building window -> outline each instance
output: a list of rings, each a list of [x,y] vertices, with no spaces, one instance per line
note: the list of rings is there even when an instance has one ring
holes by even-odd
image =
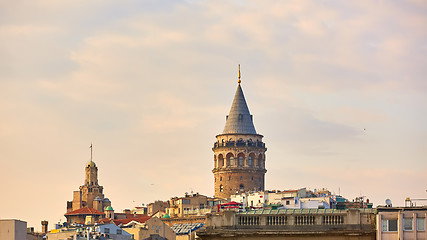
[[[230,163],[230,166],[233,166],[234,164],[234,157],[230,157],[230,161],[229,159]]]
[[[240,184],[239,189],[240,187],[240,191],[244,191],[244,185],[242,184]]]
[[[222,177],[220,177],[220,181],[222,181]]]
[[[238,159],[238,164],[239,166],[243,166],[243,158],[241,155]]]
[[[417,218],[417,231],[425,231],[425,218]]]
[[[122,230],[121,229],[117,229],[116,231],[118,235],[121,235],[122,234]]]
[[[244,177],[240,176],[240,180],[243,180],[243,178]]]
[[[251,179],[253,182],[254,179],[252,175]]]
[[[223,186],[221,184],[220,186],[220,192],[223,192],[224,190]]]
[[[411,218],[404,218],[404,231],[412,231],[413,229],[413,219]]]
[[[286,200],[286,205],[290,205],[290,201],[288,200]]]
[[[110,233],[110,229],[109,228],[105,228],[104,231],[104,233]]]
[[[394,220],[382,220],[382,231],[385,232],[394,232],[398,230],[398,220],[396,219],[392,219]]]
[[[190,204],[190,199],[182,199],[182,204]]]
[[[230,181],[232,179],[230,175],[229,178]]]

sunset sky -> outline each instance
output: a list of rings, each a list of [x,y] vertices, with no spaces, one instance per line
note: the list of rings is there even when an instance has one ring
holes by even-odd
[[[99,181],[116,211],[192,192],[213,196],[213,145],[216,135],[221,133],[237,87],[237,69],[241,63],[242,87],[258,133],[263,135],[266,146],[266,189],[326,188],[351,200],[362,195],[370,199],[374,206],[383,205],[386,198],[390,198],[394,205],[403,205],[405,197],[427,198],[427,0],[392,1],[373,0],[359,1],[322,0],[316,1],[171,0],[71,1],[12,1],[0,0],[0,219],[11,218],[24,220],[40,231],[40,220],[48,220],[51,228],[58,221],[65,221],[66,204],[84,180],[84,166],[90,159],[89,145],[93,143],[94,159],[99,169]]]

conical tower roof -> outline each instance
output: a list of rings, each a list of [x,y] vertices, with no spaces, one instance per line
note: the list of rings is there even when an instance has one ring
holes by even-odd
[[[222,134],[257,134],[253,123],[252,116],[249,111],[242,89],[239,82],[238,87],[236,91],[232,105],[228,116],[226,122],[225,127]]]

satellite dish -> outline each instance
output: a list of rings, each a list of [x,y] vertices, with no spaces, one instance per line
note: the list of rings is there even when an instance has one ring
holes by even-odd
[[[391,207],[392,205],[392,203],[390,199],[386,199],[385,203],[386,203],[387,206]]]

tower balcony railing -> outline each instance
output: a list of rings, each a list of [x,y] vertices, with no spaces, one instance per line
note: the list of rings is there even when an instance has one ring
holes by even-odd
[[[251,165],[253,166],[245,165],[241,166],[235,165],[230,166],[230,165],[227,166],[223,165],[225,166],[220,166],[214,167],[213,171],[228,170],[248,170],[261,171],[265,171],[265,167],[263,164],[262,166],[258,165]]]
[[[214,144],[214,148],[229,147],[256,147],[265,148],[265,143],[257,141],[258,142],[250,141],[228,141],[226,142],[215,142]]]

